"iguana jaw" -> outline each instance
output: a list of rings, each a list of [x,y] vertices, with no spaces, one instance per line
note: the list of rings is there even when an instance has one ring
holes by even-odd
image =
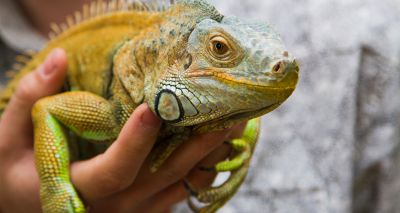
[[[205,20],[198,24],[194,31],[190,34],[185,54],[190,57],[182,57],[172,65],[158,81],[154,102],[154,109],[161,119],[175,126],[189,126],[206,125],[216,121],[245,120],[270,112],[281,104],[291,95],[295,88],[299,77],[299,66],[283,45],[279,35],[267,26],[262,24],[252,24],[240,22],[235,18],[227,18],[221,23],[211,20]],[[249,30],[244,33],[236,28],[237,24]]]
[[[234,120],[247,120],[256,117],[255,115],[257,115],[261,113],[265,114],[277,108],[281,103],[275,103],[277,104],[272,104],[260,109],[256,110],[252,110],[239,112],[235,112],[228,114],[224,116],[217,120],[227,120],[225,119]]]
[[[184,72],[182,77],[187,79],[202,78],[214,78],[221,82],[220,83],[234,86],[241,85],[251,87],[258,87],[262,90],[269,90],[279,92],[279,90],[285,89],[290,90],[290,89],[294,90],[297,84],[299,72],[299,65],[297,59],[287,58],[277,59],[276,58],[275,63],[271,63],[270,67],[268,67],[263,70],[258,71],[254,74],[242,75],[237,75],[244,72],[241,70],[236,70],[220,68],[210,67],[202,67],[194,63],[189,69]]]
[[[260,116],[269,112],[276,108],[288,98],[295,89],[298,78],[298,67],[297,62],[293,61],[292,63],[288,63],[284,66],[280,66],[285,69],[279,73],[271,80],[268,78],[262,78],[266,81],[251,81],[252,77],[244,78],[239,78],[226,70],[215,68],[201,68],[194,64],[186,71],[177,73],[178,78],[185,82],[184,89],[173,88],[172,85],[164,87],[157,94],[155,104],[155,110],[159,117],[167,122],[177,126],[185,126],[202,125],[227,120],[245,120]]]
[[[237,112],[229,114],[217,119],[213,120],[194,126],[193,131],[200,134],[202,133],[209,132],[211,128],[214,131],[224,130],[225,129],[230,128],[242,122],[244,122],[254,118],[259,117],[268,113],[272,111],[281,105],[283,103],[276,103],[263,108],[257,110],[247,111]]]
[[[271,88],[278,94],[282,94],[280,100],[274,103],[261,107],[255,109],[241,110],[235,111],[213,120],[208,121],[202,124],[197,125],[195,128],[197,132],[209,131],[209,126],[212,126],[212,129],[220,130],[228,128],[240,123],[266,114],[274,110],[280,106],[293,92],[296,88]]]

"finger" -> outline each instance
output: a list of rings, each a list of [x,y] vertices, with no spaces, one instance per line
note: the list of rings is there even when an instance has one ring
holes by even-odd
[[[184,144],[181,148],[177,150],[165,164],[158,173],[158,176],[167,176],[166,180],[178,180],[182,177],[185,177],[190,170],[198,163],[203,159],[208,156],[218,147],[220,147],[223,142],[235,138],[241,137],[242,134],[245,127],[246,123],[242,123],[238,125],[226,130],[197,136],[193,136],[191,140]],[[226,148],[226,147],[230,148],[230,146],[222,146]]]
[[[134,183],[127,189],[111,197],[107,198],[107,202],[96,203],[95,207],[95,211],[98,211],[102,209],[107,209],[110,205],[117,206],[120,211],[128,211],[133,208],[137,208],[144,201],[186,176],[189,171],[199,162],[225,141],[230,135],[230,130],[224,130],[226,131],[215,132],[207,134],[199,135],[194,136],[175,151],[162,168],[157,173],[150,173],[148,162],[148,159]]]
[[[147,167],[143,169],[134,184],[127,190],[123,192],[124,196],[130,199],[145,200],[162,190],[186,176],[193,167],[223,143],[230,135],[230,130],[226,130],[222,131],[207,134],[194,136],[175,151],[163,166],[154,174],[150,173]]]
[[[6,212],[26,212],[28,206],[29,212],[41,212],[40,202],[39,195],[39,178],[37,172],[35,168],[34,160],[34,156],[33,152],[28,152],[18,158],[13,160],[13,162],[9,161],[8,164],[8,168],[1,168],[5,173],[1,174],[0,183],[1,187],[0,193],[7,196],[1,199],[3,203],[15,210],[11,211],[4,210]]]
[[[147,105],[143,104],[137,108],[123,128],[118,139],[113,144],[105,153],[90,160],[73,164],[71,173],[72,181],[78,190],[89,203],[119,191],[131,185],[143,163],[151,150],[156,140],[161,123],[159,119],[152,112]]]
[[[146,162],[143,168],[135,181],[128,189],[121,192],[108,198],[107,197],[107,202],[101,202],[95,203],[94,211],[99,211],[102,209],[106,209],[111,205],[118,206],[118,212],[130,211],[128,210],[136,208],[142,203],[150,197],[166,188],[186,176],[190,169],[194,167],[198,162],[223,143],[224,140],[229,137],[229,131],[221,131],[208,134],[196,136],[181,146],[177,151],[173,153],[171,157],[159,171],[155,173],[150,173],[149,166]]]
[[[231,133],[229,140],[234,139],[241,138],[243,134],[245,127],[246,129],[247,122],[244,122],[232,128],[232,135]]]
[[[15,140],[22,139],[31,142],[32,135],[28,133],[32,133],[31,111],[32,107],[37,100],[43,97],[57,93],[59,91],[63,84],[66,72],[67,60],[66,53],[61,49],[55,49],[49,54],[44,63],[35,70],[35,71],[28,74],[22,78],[1,119],[0,126],[2,130],[7,129],[3,137],[13,138]],[[17,150],[21,146],[32,146],[32,144],[25,144],[16,143],[12,144]],[[11,125],[18,128],[10,128]]]
[[[143,204],[141,205],[139,210],[142,210],[148,212],[162,212],[163,210],[171,208],[175,205],[190,196],[184,187],[182,180],[169,187],[165,190],[148,200]],[[201,189],[207,187],[211,185],[216,176],[216,172],[205,172],[200,170],[199,167],[206,165],[214,165],[219,162],[225,159],[231,152],[231,146],[223,145],[214,151],[203,160],[194,168],[193,168],[186,179],[197,189]],[[155,202],[158,205],[154,205]]]
[[[136,200],[139,203],[158,193],[179,180],[186,176],[193,167],[223,143],[231,134],[230,130],[223,130],[225,131],[214,132],[206,134],[193,136],[191,139],[178,148],[157,172],[153,174],[149,171],[148,165],[142,169],[141,173],[135,181],[133,185],[119,195],[128,202],[132,203],[132,200]]]

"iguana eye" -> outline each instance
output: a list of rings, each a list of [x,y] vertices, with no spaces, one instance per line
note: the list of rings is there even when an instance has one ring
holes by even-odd
[[[231,49],[227,43],[228,43],[224,37],[220,36],[215,36],[210,38],[210,48],[212,51],[212,53],[216,58],[221,60],[228,59],[231,54]]]
[[[214,41],[213,44],[214,50],[217,54],[222,55],[224,55],[227,51],[228,53],[228,49],[227,45],[226,45],[223,43],[219,41]]]
[[[244,57],[243,50],[237,43],[235,39],[229,34],[221,30],[216,30],[209,33],[208,38],[208,45],[205,41],[205,47],[206,53],[205,55],[210,63],[217,67],[225,67],[223,68],[233,67],[239,64]]]

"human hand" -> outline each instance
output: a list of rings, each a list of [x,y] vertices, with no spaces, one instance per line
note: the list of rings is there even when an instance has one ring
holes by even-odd
[[[187,198],[188,194],[183,183],[184,177],[197,188],[205,187],[211,184],[216,174],[211,172],[200,171],[199,166],[211,166],[227,157],[230,152],[230,147],[222,143],[228,139],[240,137],[244,124],[229,130],[194,136],[177,149],[156,173],[151,173],[149,164],[150,160],[148,155],[154,143],[158,132],[153,129],[145,132],[131,131],[140,127],[140,121],[133,121],[129,120],[121,133],[119,138],[114,144],[120,143],[119,148],[114,145],[108,149],[104,155],[100,155],[86,162],[74,163],[72,169],[72,179],[75,186],[86,201],[90,206],[90,212],[161,212],[167,212],[177,203]],[[135,119],[137,113],[148,116],[154,116],[147,106],[141,104],[130,119]],[[128,146],[138,146],[131,141],[143,143],[143,147],[136,149]],[[122,135],[126,135],[126,140],[119,141]],[[137,138],[137,135],[142,135],[142,138]],[[127,158],[121,159],[124,154]]]
[[[161,212],[166,211],[176,203],[185,198],[187,194],[181,182],[182,178],[187,177],[191,183],[200,188],[210,184],[215,174],[201,171],[196,169],[196,165],[212,165],[226,157],[230,151],[228,146],[221,145],[227,138],[239,136],[243,125],[235,130],[227,130],[193,137],[175,152],[160,170],[155,174],[150,173],[147,158],[156,139],[160,123],[146,105],[141,105],[135,111],[124,127],[119,137],[106,152],[90,160],[73,163],[71,167],[71,178],[74,185],[90,208],[90,212],[135,212]],[[41,212],[39,193],[39,179],[35,169],[33,149],[33,137],[31,117],[31,110],[34,103],[40,98],[57,93],[62,86],[66,72],[67,60],[63,50],[57,49],[52,52],[42,66],[22,79],[16,91],[0,121],[0,212],[26,212],[27,208],[31,212]]]
[[[62,50],[58,49],[50,54],[43,65],[39,66],[35,71],[28,74],[21,80],[15,93],[11,99],[0,120],[0,212],[25,212],[28,210],[34,212],[40,212],[39,187],[39,179],[35,169],[33,149],[33,130],[31,118],[31,110],[34,103],[39,99],[45,96],[57,93],[60,89],[64,81],[66,68],[66,58],[65,54]]]

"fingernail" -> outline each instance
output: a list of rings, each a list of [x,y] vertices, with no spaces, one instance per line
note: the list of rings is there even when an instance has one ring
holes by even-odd
[[[141,117],[141,121],[144,126],[152,128],[159,128],[161,122],[147,106],[147,109],[143,113]]]
[[[44,63],[44,65],[39,68],[39,71],[42,76],[46,77],[53,73],[54,72],[58,69],[58,64],[56,63],[56,59],[58,58],[61,53],[62,52],[58,49],[55,49],[48,55]]]

